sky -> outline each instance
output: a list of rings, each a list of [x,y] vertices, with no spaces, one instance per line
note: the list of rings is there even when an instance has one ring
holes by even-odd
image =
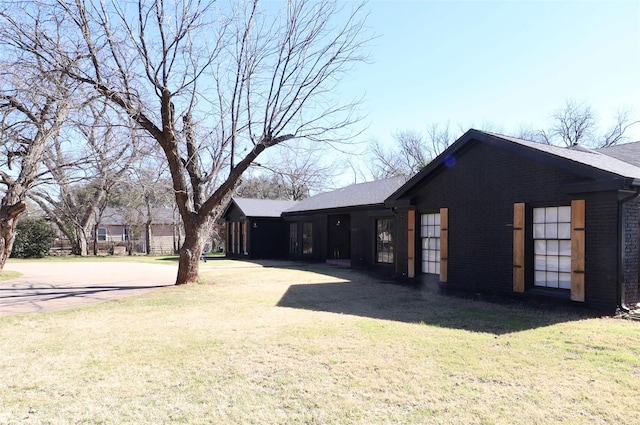
[[[360,139],[377,139],[384,143],[391,143],[393,133],[404,130],[425,132],[430,123],[449,124],[452,129],[487,128],[507,134],[517,134],[520,127],[549,128],[552,114],[570,100],[590,105],[602,127],[608,126],[619,108],[630,108],[640,120],[640,1],[433,1],[429,0],[397,1],[371,0],[367,6],[369,13],[367,24],[377,37],[370,44],[371,63],[359,65],[340,85],[341,96],[348,98],[364,96],[363,109],[367,126]],[[640,139],[640,125],[636,125],[630,135],[634,141]]]

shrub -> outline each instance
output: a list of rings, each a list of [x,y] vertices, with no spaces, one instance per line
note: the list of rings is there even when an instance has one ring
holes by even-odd
[[[41,258],[47,256],[52,243],[57,235],[55,230],[44,218],[27,218],[19,221],[17,225],[16,234],[12,251],[11,257],[22,258]]]

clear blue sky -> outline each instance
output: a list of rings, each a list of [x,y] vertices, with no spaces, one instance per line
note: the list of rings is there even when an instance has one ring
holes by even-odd
[[[354,72],[355,78],[343,81],[342,90],[345,96],[365,95],[364,106],[370,126],[361,139],[374,137],[389,142],[393,132],[407,129],[425,131],[429,122],[450,123],[452,128],[483,127],[486,122],[508,134],[516,132],[521,126],[548,127],[551,115],[569,99],[587,102],[597,114],[598,121],[605,126],[619,107],[631,107],[640,120],[640,1],[393,1],[371,0],[367,7],[370,12],[368,24],[379,37],[373,41],[370,51],[373,63],[360,66]],[[633,140],[640,140],[640,125],[632,132]]]

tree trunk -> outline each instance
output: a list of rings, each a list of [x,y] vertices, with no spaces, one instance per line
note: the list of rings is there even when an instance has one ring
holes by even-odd
[[[98,238],[99,222],[96,222],[94,226],[93,227],[93,256],[97,256],[99,251],[98,242]]]
[[[82,228],[78,228],[76,231],[76,247],[77,251],[76,255],[83,256],[88,256],[88,243],[87,239],[86,234]]]
[[[147,255],[151,254],[151,250],[152,236],[151,232],[152,232],[152,224],[151,220],[148,220],[145,225],[145,243],[146,247],[145,252]]]
[[[195,283],[199,281],[199,264],[201,255],[203,251],[205,242],[203,232],[207,228],[205,224],[192,223],[184,225],[185,233],[185,240],[180,250],[179,265],[176,282],[176,285]]]
[[[2,271],[7,260],[11,253],[12,247],[14,242],[18,216],[26,210],[26,202],[20,201],[12,205],[3,205],[0,209],[0,271]]]

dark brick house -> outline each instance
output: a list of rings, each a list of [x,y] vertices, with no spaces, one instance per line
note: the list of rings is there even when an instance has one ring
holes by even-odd
[[[400,188],[406,180],[403,176],[387,179],[352,185],[336,190],[315,195],[299,202],[282,213],[288,228],[288,255],[290,259],[327,262],[350,267],[369,267],[390,275],[395,274],[395,242],[397,227],[394,211],[384,205],[385,199]]]
[[[232,198],[222,213],[222,217],[226,225],[226,256],[232,258],[263,259],[276,259],[287,258],[287,226],[281,218],[281,212],[297,203],[294,201],[258,199]]]
[[[395,251],[398,274],[436,280],[446,287],[515,295],[521,297],[546,297],[563,299],[612,313],[619,307],[634,307],[638,300],[638,249],[640,177],[640,144],[636,143],[596,151],[578,147],[562,148],[470,129],[450,147],[388,198],[385,203],[398,217]]]

